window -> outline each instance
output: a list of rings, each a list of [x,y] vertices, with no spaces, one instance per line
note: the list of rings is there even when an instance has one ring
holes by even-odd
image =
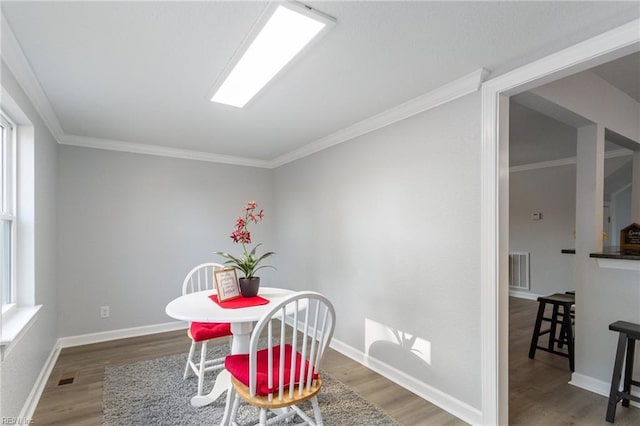
[[[43,305],[35,305],[35,134],[33,123],[4,88],[0,86],[2,97],[2,110],[0,110],[0,289],[0,364],[5,359],[35,321],[38,312]]]
[[[16,227],[15,202],[15,131],[15,125],[8,120],[4,115],[0,113],[0,130],[1,134],[0,161],[0,276],[1,291],[0,296],[3,314],[13,307],[16,301],[15,274],[15,231]]]

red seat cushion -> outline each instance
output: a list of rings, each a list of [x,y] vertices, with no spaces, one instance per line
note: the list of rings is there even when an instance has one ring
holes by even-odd
[[[205,323],[193,322],[190,326],[190,332],[192,337],[194,341],[198,342],[220,337],[228,336],[231,335],[231,328],[229,323]]]
[[[279,369],[280,349],[280,345],[273,347],[273,387],[268,387],[268,349],[263,349],[257,352],[256,395],[267,395],[277,390],[279,386]],[[225,367],[235,378],[249,388],[249,354],[236,354],[225,357]],[[285,346],[284,386],[290,385],[291,359],[291,355],[292,349],[291,345],[287,344]],[[296,371],[294,377],[297,383],[299,376],[302,357],[296,351]],[[305,361],[305,377],[308,372],[308,361]],[[314,379],[318,377],[315,373]]]

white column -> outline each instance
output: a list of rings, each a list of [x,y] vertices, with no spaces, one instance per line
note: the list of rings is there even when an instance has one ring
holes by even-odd
[[[576,197],[576,259],[587,257],[590,253],[602,250],[603,212],[604,162],[604,126],[593,124],[578,129],[577,152]]]
[[[590,253],[602,251],[604,172],[604,126],[594,124],[577,129],[576,211],[575,268],[576,310],[575,333],[575,373],[582,374],[588,363],[588,352],[594,350],[590,346],[588,318],[588,307],[592,306],[595,293],[590,275],[590,263],[594,261],[589,257]]]
[[[632,222],[640,224],[640,151],[635,151],[633,155],[633,163],[632,186],[631,209],[631,220]],[[629,224],[627,224],[620,224],[625,226]]]

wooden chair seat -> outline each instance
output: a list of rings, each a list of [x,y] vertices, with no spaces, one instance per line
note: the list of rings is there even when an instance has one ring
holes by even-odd
[[[252,397],[248,387],[232,376],[231,380],[234,388],[240,397],[250,404],[259,408],[263,408],[268,410],[272,410],[299,404],[317,395],[322,386],[322,381],[319,377],[308,390],[304,386],[301,394],[298,386],[295,386],[294,394],[291,398],[288,391],[284,393],[282,400],[275,398],[270,399],[269,395],[257,395]]]

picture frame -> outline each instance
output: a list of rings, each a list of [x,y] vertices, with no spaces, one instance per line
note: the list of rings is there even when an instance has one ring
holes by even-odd
[[[240,289],[235,268],[224,268],[226,269],[221,269],[214,272],[216,288],[219,302],[226,301],[241,297]]]

